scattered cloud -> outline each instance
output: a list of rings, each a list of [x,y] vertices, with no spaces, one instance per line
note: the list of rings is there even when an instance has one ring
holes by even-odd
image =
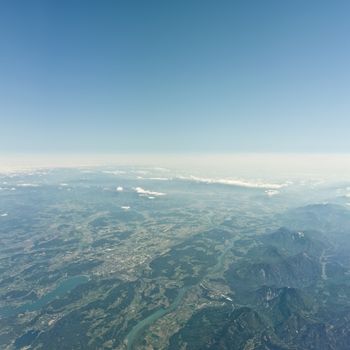
[[[281,192],[277,190],[273,190],[269,189],[270,190],[265,190],[265,192],[267,195],[267,196],[271,197],[279,194]]]
[[[287,183],[279,184],[271,183],[267,183],[255,181],[251,181],[236,179],[221,179],[209,178],[205,178],[194,176],[190,176],[186,177],[182,176],[178,176],[179,179],[183,180],[200,182],[210,184],[219,184],[235,186],[242,187],[251,188],[272,189],[276,190],[288,186],[288,184]]]
[[[153,170],[163,172],[170,172],[170,169],[165,168],[161,167],[154,167]]]
[[[133,189],[141,196],[152,196],[156,197],[158,196],[162,196],[166,195],[165,193],[152,191],[148,190],[146,190],[140,187],[137,187]]]
[[[150,173],[150,171],[146,170],[132,170],[131,173],[142,175],[146,175]]]
[[[106,170],[107,171],[101,171],[106,174],[117,175],[122,175],[127,173],[125,171],[117,170],[110,171]]]
[[[38,184],[28,183],[20,183],[22,184],[17,184],[17,187],[39,187],[39,186]]]
[[[142,180],[147,180],[162,181],[168,181],[172,180],[172,178],[164,177],[149,177],[137,176],[137,179]]]
[[[123,191],[123,187],[122,186],[118,186],[116,189],[117,192],[122,192]]]
[[[130,209],[130,206],[121,206],[121,209],[126,210],[126,211]]]
[[[0,215],[2,217],[4,217],[8,216],[8,213],[4,213]]]

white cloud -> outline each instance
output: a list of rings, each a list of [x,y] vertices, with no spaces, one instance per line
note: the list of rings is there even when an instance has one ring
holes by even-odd
[[[121,206],[121,209],[125,210],[129,210],[130,208],[130,206]]]
[[[170,170],[166,168],[160,167],[155,167],[152,169],[157,171],[164,172],[170,172]]]
[[[271,190],[265,190],[265,193],[270,197],[277,195],[280,193],[278,190],[273,190],[269,189]]]
[[[204,178],[193,176],[186,177],[182,176],[178,176],[179,179],[183,180],[187,180],[205,183],[210,184],[219,184],[235,186],[242,187],[250,188],[273,189],[277,190],[287,186],[289,185],[287,183],[281,184],[268,183],[260,182],[255,181],[255,182],[251,181],[235,179],[220,179],[208,178]]]
[[[137,187],[133,189],[140,195],[143,196],[162,196],[166,195],[165,193],[152,191],[148,190],[146,190],[140,187]]]
[[[126,173],[125,171],[117,170],[111,171],[107,171],[108,170],[104,171],[101,171],[106,174],[117,175],[122,175]]]
[[[17,184],[17,187],[39,187],[39,186],[38,184],[28,183],[20,183],[22,184]]]
[[[0,215],[2,217],[4,217],[8,216],[8,213],[4,213]]]
[[[137,179],[142,180],[147,180],[162,181],[169,181],[173,179],[166,177],[149,177],[137,176]]]
[[[122,186],[118,186],[116,189],[117,192],[122,192],[123,191],[123,187]]]
[[[135,170],[131,171],[132,173],[142,175],[146,175],[150,173],[149,171],[145,170]]]

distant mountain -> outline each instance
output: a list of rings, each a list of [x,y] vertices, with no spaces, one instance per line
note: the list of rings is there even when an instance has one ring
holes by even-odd
[[[287,227],[298,230],[315,230],[327,233],[332,232],[350,232],[350,210],[341,205],[328,203],[326,204],[313,204],[293,209],[288,211],[282,215],[282,220]]]
[[[344,335],[337,339],[333,333],[330,326],[316,319],[312,315],[310,306],[305,301],[299,290],[284,287],[273,291],[269,288],[263,288],[256,293],[267,298],[262,304],[255,307],[241,307],[233,311],[229,307],[211,308],[201,310],[194,314],[184,327],[171,338],[169,349],[185,349],[238,350],[242,349],[261,350],[294,350],[317,349],[325,350],[338,349],[337,343],[344,342]],[[340,347],[339,349],[348,349],[345,347]]]
[[[318,349],[323,350],[348,349],[350,338],[350,306],[348,302],[350,293],[350,279],[347,273],[347,269],[333,259],[331,255],[326,255],[334,248],[324,234],[314,230],[310,220],[308,230],[303,229],[295,230],[283,227],[271,233],[242,239],[233,247],[232,254],[236,257],[229,266],[224,275],[233,295],[232,305],[207,308],[196,312],[182,329],[171,338],[170,349],[212,349],[295,350]],[[342,217],[345,222],[348,213],[337,206],[322,206],[317,205],[293,211],[303,219],[318,220],[317,230],[326,227],[325,222],[332,223]]]
[[[327,244],[319,239],[322,237],[317,237],[316,235],[309,232],[291,230],[284,227],[272,233],[267,235],[263,235],[260,240],[263,244],[267,244],[274,247],[278,248],[282,252],[288,255],[297,254],[302,252],[306,252],[310,255],[319,256],[322,252],[322,250],[326,248]]]
[[[253,349],[287,349],[273,344],[269,333],[274,333],[260,316],[257,312],[248,307],[243,307],[232,311],[232,308],[226,307],[220,308],[213,308],[201,310],[194,315],[180,331],[170,338],[170,343],[169,350],[185,349],[198,350],[203,349],[220,350],[238,350],[246,348]]]
[[[301,293],[301,291],[295,288],[285,287],[279,288],[275,287],[263,286],[254,292],[254,297],[253,301],[255,306],[260,306],[265,309],[268,308],[275,308],[276,305],[280,306],[282,300],[285,305],[288,301],[288,308],[295,309],[299,309],[301,308],[306,309],[310,309],[309,301],[305,301],[305,297]]]
[[[243,283],[250,287],[264,285],[281,287],[285,286],[292,287],[299,287],[315,283],[320,277],[321,273],[321,269],[317,260],[303,252],[296,255],[284,257],[283,255],[270,257],[268,261],[249,262],[245,261],[238,264],[232,264],[226,275],[231,282],[233,288],[234,290],[238,283]]]
[[[244,257],[232,263],[227,271],[225,275],[233,290],[245,290],[253,287],[257,288],[262,285],[279,287],[303,287],[317,282],[321,277],[321,268],[319,260],[322,253],[328,245],[312,237],[307,233],[299,231],[293,231],[286,228],[280,228],[280,229],[267,235],[257,236],[251,243],[252,248],[248,249]]]
[[[324,242],[327,240],[333,247],[333,258],[336,262],[350,267],[350,211],[348,208],[341,205],[333,204],[315,204],[290,210],[283,214],[281,218],[283,223],[287,226],[295,230],[318,231],[320,239]],[[320,238],[322,234],[325,238]]]

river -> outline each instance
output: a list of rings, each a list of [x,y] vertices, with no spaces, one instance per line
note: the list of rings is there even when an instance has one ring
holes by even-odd
[[[180,288],[177,296],[173,302],[169,307],[165,309],[163,308],[159,309],[144,319],[138,322],[126,336],[127,350],[132,350],[136,342],[145,330],[147,328],[153,324],[159,319],[168,313],[175,311],[179,305],[183,298],[186,292],[191,286],[190,286]],[[217,273],[222,269],[226,253],[232,248],[234,240],[232,240],[227,246],[217,259],[217,263],[211,268],[207,275]]]

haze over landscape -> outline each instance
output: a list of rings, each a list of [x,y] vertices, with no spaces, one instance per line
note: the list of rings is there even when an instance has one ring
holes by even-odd
[[[350,338],[350,90],[349,1],[278,1],[178,0],[174,1],[6,0],[0,3],[0,348],[7,350],[205,350],[349,350]]]

